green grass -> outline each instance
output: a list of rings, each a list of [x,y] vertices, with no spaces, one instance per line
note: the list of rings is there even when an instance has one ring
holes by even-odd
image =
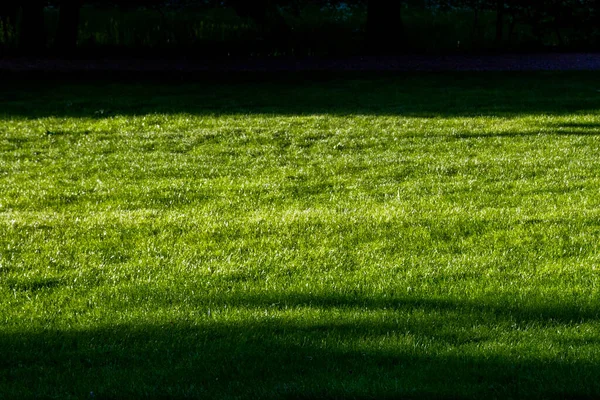
[[[596,73],[528,74],[480,74],[368,75],[222,78],[185,82],[48,81],[11,77],[2,83],[0,102],[0,398],[8,398],[352,398],[597,398],[600,394],[600,99]]]

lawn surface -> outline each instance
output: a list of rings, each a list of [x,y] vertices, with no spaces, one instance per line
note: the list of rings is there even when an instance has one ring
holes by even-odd
[[[589,398],[600,396],[600,100],[598,73],[479,74],[431,74],[268,77],[244,76],[169,83],[6,79],[0,89],[0,398],[205,398],[209,399],[300,398]]]

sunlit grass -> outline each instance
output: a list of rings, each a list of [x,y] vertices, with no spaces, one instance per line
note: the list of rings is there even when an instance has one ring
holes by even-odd
[[[188,85],[136,84],[8,84],[0,114],[0,398],[54,396],[62,398],[116,397],[296,398],[467,397],[566,397],[599,395],[600,313],[600,116],[593,74],[465,75],[452,74],[314,81],[195,83]]]

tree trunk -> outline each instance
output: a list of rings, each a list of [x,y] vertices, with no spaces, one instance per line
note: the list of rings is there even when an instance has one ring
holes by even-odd
[[[401,0],[369,0],[367,10],[367,50],[371,53],[380,55],[397,53],[402,49],[404,32],[401,15],[402,4]]]
[[[512,41],[514,30],[516,24],[516,20],[515,17],[511,17],[508,34],[507,38],[507,42],[509,47],[512,46]]]
[[[495,43],[497,48],[502,47],[503,41],[504,14],[504,0],[496,0],[496,28]]]
[[[2,36],[6,44],[14,31],[16,27],[17,16],[18,12],[18,5],[14,3],[0,3],[0,36]]]
[[[56,42],[57,50],[61,53],[66,55],[71,54],[75,51],[77,44],[79,21],[79,17],[81,4],[81,0],[63,0],[60,5],[60,11],[57,31]]]
[[[21,8],[22,8],[22,14],[19,38],[19,46],[22,51],[29,54],[38,54],[44,50],[46,45],[46,38],[44,26],[44,0],[23,0]]]
[[[481,44],[482,40],[480,32],[479,15],[480,14],[479,1],[475,0],[472,3],[473,13],[474,11],[473,18],[473,23],[471,32],[471,36],[472,48],[479,48]]]

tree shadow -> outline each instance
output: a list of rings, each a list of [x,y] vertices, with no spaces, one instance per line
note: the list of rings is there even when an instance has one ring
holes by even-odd
[[[516,336],[534,326],[555,331],[566,321],[593,322],[598,320],[598,310],[582,310],[573,305],[552,305],[506,308],[501,305],[430,299],[376,299],[358,296],[278,295],[275,307],[272,298],[257,296],[220,297],[209,301],[215,312],[221,306],[265,309],[265,316],[225,321],[216,314],[194,322],[178,320],[167,323],[117,324],[99,328],[51,329],[0,333],[0,393],[30,393],[32,397],[115,398],[244,398],[332,399],[417,398],[594,398],[600,395],[600,366],[577,356],[577,350],[554,357],[536,356],[535,349],[509,350],[496,343],[494,326],[512,324]],[[284,314],[269,318],[274,308],[324,311],[337,309],[352,312],[354,319],[330,317],[287,319]],[[546,346],[568,343],[579,347],[597,344],[597,338],[564,337],[557,333],[543,340]],[[386,318],[374,317],[382,310],[386,310]],[[196,309],[204,310],[207,303],[199,302]]]
[[[600,123],[592,123],[570,122],[561,122],[561,123],[550,125],[555,127],[562,128],[587,129],[600,129]]]
[[[0,397],[111,398],[379,398],[596,398],[600,396],[600,367],[591,356],[579,356],[578,348],[598,345],[597,337],[565,337],[557,333],[538,340],[561,349],[554,357],[537,356],[527,345],[521,348],[496,341],[497,326],[514,328],[516,344],[528,329],[558,330],[565,326],[599,322],[600,310],[594,306],[541,301],[522,304],[397,296],[367,297],[359,294],[243,293],[195,296],[182,308],[200,313],[204,317],[152,323],[142,309],[167,310],[173,306],[173,296],[151,288],[141,291],[136,287],[131,290],[149,295],[127,305],[142,322],[25,330],[0,329]],[[580,112],[597,112],[599,96],[595,88],[597,74],[456,74],[329,75],[267,76],[250,75],[188,81],[79,79],[62,78],[56,81],[17,78],[4,84],[0,96],[0,116],[29,118],[72,117],[103,119],[112,117],[163,114],[218,115],[358,115],[430,117],[511,116],[530,114],[565,115]],[[12,281],[8,289],[32,295],[59,287],[62,281],[47,279],[36,281]],[[598,125],[593,123],[547,125],[548,134],[597,136]],[[526,137],[540,134],[514,131],[458,137]],[[243,318],[219,318],[218,309],[247,311]],[[74,133],[59,130],[45,133],[65,135]],[[286,319],[286,310],[299,311]]]
[[[105,77],[82,77],[9,75],[0,80],[3,86],[0,96],[0,114],[31,118],[50,117],[82,117],[99,119],[122,115],[126,116],[156,114],[225,115],[273,114],[280,115],[308,115],[313,114],[346,115],[354,114],[365,115],[429,117],[490,116],[505,116],[531,114],[567,115],[576,112],[597,111],[600,95],[596,89],[596,73],[565,72],[561,73],[409,73],[380,74],[356,73],[248,73],[207,75],[161,78],[131,76],[109,79]]]
[[[532,132],[520,131],[497,132],[483,133],[463,133],[455,135],[453,137],[462,139],[477,138],[517,138],[551,136],[600,136],[600,130],[566,129],[560,128],[562,129],[555,129],[545,130],[541,132],[530,131]]]
[[[529,131],[512,131],[496,132],[474,133],[460,133],[453,136],[457,138],[508,138],[529,137],[552,136],[600,136],[600,123],[590,122],[562,122],[546,122],[536,125],[537,129]]]
[[[33,279],[7,279],[3,282],[10,290],[17,291],[23,291],[36,292],[42,290],[50,290],[59,287],[61,283],[60,279],[56,278],[35,278]]]

